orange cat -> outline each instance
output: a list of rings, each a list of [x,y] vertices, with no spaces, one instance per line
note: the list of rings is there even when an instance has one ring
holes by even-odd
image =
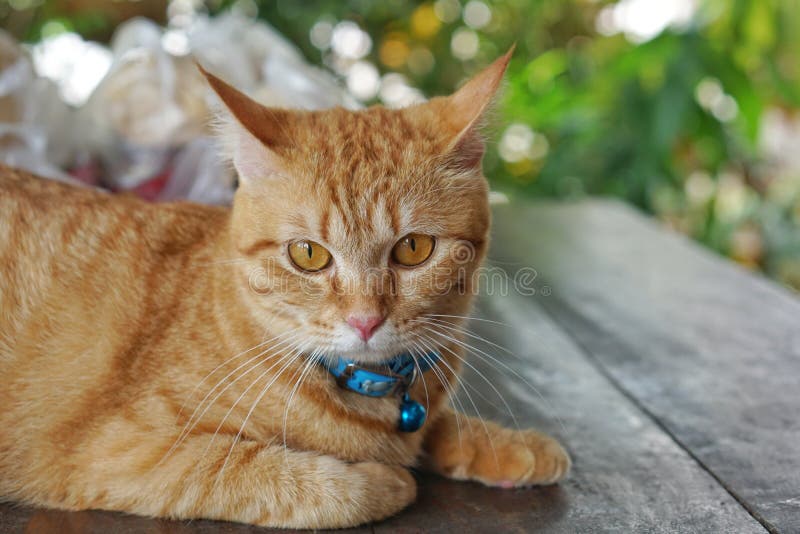
[[[454,329],[469,312],[472,276],[486,252],[489,226],[488,188],[479,166],[484,147],[477,128],[507,66],[510,52],[451,96],[406,109],[295,111],[264,108],[213,76],[206,76],[228,110],[221,134],[241,181],[232,210],[182,203],[157,205],[44,180],[0,167],[0,495],[5,499],[70,510],[94,508],[173,518],[213,518],[280,527],[320,528],[350,526],[386,518],[415,500],[415,482],[408,469],[422,459],[425,467],[450,477],[506,487],[556,482],[570,469],[567,454],[553,439],[531,431],[517,432],[455,414],[445,402],[463,357]]]

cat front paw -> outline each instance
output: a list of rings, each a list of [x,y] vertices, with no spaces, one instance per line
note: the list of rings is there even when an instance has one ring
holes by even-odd
[[[355,515],[358,519],[353,523],[357,524],[382,520],[395,514],[409,505],[416,499],[417,491],[416,481],[407,469],[397,466],[392,466],[371,462],[354,463],[351,468],[356,473],[359,480],[359,484],[364,491],[353,501]]]
[[[275,514],[265,515],[255,523],[260,526],[302,529],[334,529],[355,527],[387,518],[399,512],[415,500],[417,491],[416,482],[407,469],[373,462],[346,463],[334,458],[323,457],[317,460],[312,478],[300,478],[301,482],[293,482],[293,488],[287,499],[288,514],[279,517]]]
[[[537,432],[528,430],[520,432],[509,432],[511,436],[505,437],[495,444],[499,462],[494,462],[494,458],[488,459],[482,458],[478,461],[482,464],[478,479],[488,485],[507,488],[552,484],[561,480],[568,474],[571,467],[571,460],[567,452],[555,439]]]
[[[561,445],[554,439],[544,434],[530,430],[515,431],[488,422],[485,428],[480,424],[468,424],[469,431],[460,437],[450,434],[447,441],[440,439],[429,448],[434,470],[454,479],[478,481],[489,486],[504,488],[513,488],[557,483],[567,475],[571,467],[570,457]]]

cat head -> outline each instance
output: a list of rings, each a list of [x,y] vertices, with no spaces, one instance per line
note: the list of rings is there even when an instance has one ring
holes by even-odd
[[[447,329],[431,327],[436,321],[458,322],[454,316],[467,315],[475,286],[474,273],[486,253],[490,220],[487,183],[480,168],[485,144],[479,131],[511,57],[511,50],[452,95],[394,111],[378,106],[354,112],[339,108],[316,112],[264,107],[211,74],[203,72],[224,105],[219,135],[225,152],[238,173],[240,185],[234,201],[230,235],[234,254],[241,255],[237,284],[242,286],[245,303],[270,333],[290,332],[306,351],[376,364],[404,351],[422,351],[443,343]]]

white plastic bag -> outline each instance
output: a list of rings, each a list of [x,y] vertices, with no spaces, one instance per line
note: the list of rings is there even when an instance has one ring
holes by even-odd
[[[20,46],[7,34],[0,29],[0,161],[8,165],[24,169],[51,179],[70,181],[69,175],[60,169],[70,164],[78,144],[71,130],[74,117],[69,107],[60,100],[56,86],[50,81],[36,76],[30,59]]]

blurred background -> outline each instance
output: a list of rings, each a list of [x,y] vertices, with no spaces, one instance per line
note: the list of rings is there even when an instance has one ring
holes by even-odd
[[[228,202],[233,184],[210,160],[205,132],[206,98],[191,61],[192,56],[268,104],[311,108],[342,105],[354,108],[375,103],[401,107],[454,89],[466,78],[517,43],[484,166],[493,188],[514,197],[579,198],[586,195],[615,196],[652,214],[665,225],[754,270],[758,270],[788,286],[800,290],[800,0],[439,0],[427,2],[347,0],[302,1],[152,0],[5,0],[0,6],[0,137],[0,153],[6,161],[31,167],[46,174],[133,192],[156,200],[182,197],[211,202]]]

